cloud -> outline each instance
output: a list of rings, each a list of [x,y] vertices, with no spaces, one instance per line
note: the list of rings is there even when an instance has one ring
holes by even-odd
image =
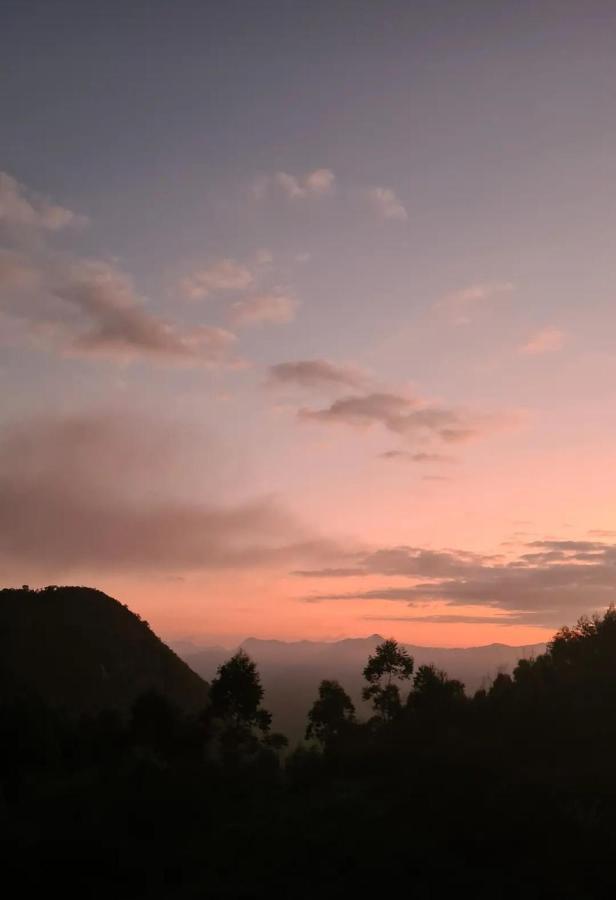
[[[509,282],[478,282],[460,290],[447,294],[435,303],[434,308],[438,313],[446,318],[452,324],[461,325],[470,323],[478,308],[487,302],[510,293],[514,290],[514,285]]]
[[[266,267],[272,264],[273,260],[273,255],[270,250],[263,248],[258,250],[255,256],[255,260],[258,266],[264,266]]]
[[[497,614],[503,612],[515,617],[516,624],[557,625],[612,603],[616,590],[616,545],[598,542],[576,541],[535,541],[525,546],[531,550],[509,561],[500,558],[453,551],[434,551],[410,547],[398,547],[361,555],[351,554],[354,565],[347,568],[312,570],[301,570],[295,574],[313,578],[358,577],[372,575],[409,578],[408,586],[388,585],[364,591],[338,592],[305,596],[305,602],[316,603],[331,600],[353,600],[402,602],[414,607],[433,602],[452,607],[484,606]]]
[[[224,362],[235,337],[223,329],[205,326],[198,326],[184,331],[145,310],[128,277],[104,263],[81,262],[73,266],[66,282],[53,288],[55,295],[73,305],[89,319],[91,324],[74,338],[73,349],[89,352],[125,356],[146,355],[177,359],[190,359],[212,364]]]
[[[266,497],[226,505],[218,497],[215,457],[206,443],[197,448],[204,476],[200,486],[205,500],[182,499],[174,489],[184,461],[181,448],[187,436],[178,426],[173,428],[144,419],[131,419],[110,415],[88,415],[55,420],[41,419],[7,429],[0,436],[0,568],[17,572],[26,582],[35,572],[46,578],[55,573],[90,570],[112,573],[120,571],[163,572],[296,564],[303,560],[327,560],[332,554],[330,545],[308,531],[276,501]]]
[[[361,387],[367,377],[360,370],[350,366],[342,366],[323,359],[309,359],[281,363],[270,366],[268,373],[270,384],[295,385],[305,388],[314,388],[345,387],[352,388]]]
[[[450,464],[456,462],[455,458],[444,454],[432,452],[414,452],[402,450],[390,450],[379,454],[379,458],[386,459],[400,460],[415,463],[441,463]]]
[[[267,195],[272,189],[277,189],[293,200],[301,200],[330,193],[334,189],[335,178],[334,174],[330,169],[322,168],[300,175],[292,175],[281,171],[261,179],[256,183],[254,191],[256,197],[260,199]]]
[[[61,206],[53,204],[44,198],[31,193],[13,177],[4,172],[0,172],[0,225],[19,228],[38,229],[54,232],[71,226],[85,223],[85,218]]]
[[[431,404],[407,392],[397,392],[373,387],[367,374],[359,370],[317,359],[283,363],[269,368],[269,384],[293,384],[308,388],[355,388],[357,392],[344,394],[323,407],[300,407],[296,413],[298,420],[366,429],[377,426],[411,440],[435,439],[447,444],[461,443],[480,436],[490,430],[513,424],[520,419],[520,414],[485,414]],[[387,459],[401,459],[412,462],[453,462],[450,456],[430,451],[414,452],[399,449],[384,452],[381,457]]]
[[[237,327],[247,327],[266,323],[279,324],[288,323],[294,319],[300,302],[294,297],[285,293],[270,292],[233,302],[231,310],[231,320],[233,325]]]
[[[245,290],[253,284],[254,280],[253,273],[245,266],[230,258],[224,258],[203,269],[196,272],[184,278],[180,284],[180,291],[190,299],[202,299],[214,293]],[[268,255],[268,261],[271,262],[271,256]]]
[[[482,571],[482,567],[492,561],[495,557],[459,550],[434,550],[401,545],[390,548],[385,548],[366,553],[354,553],[349,555],[356,565],[345,568],[299,571],[294,574],[306,577],[344,577],[374,575],[379,575],[430,578],[477,575]]]
[[[565,339],[565,333],[557,328],[547,327],[532,334],[525,343],[518,348],[520,353],[524,355],[539,355],[559,351],[563,347]]]
[[[39,284],[39,274],[26,257],[15,251],[0,249],[0,290],[7,292],[20,292],[35,289]]]
[[[407,211],[392,189],[383,187],[373,187],[366,190],[366,195],[373,210],[379,218],[386,220],[406,221],[408,217]]]
[[[108,358],[123,359],[145,358],[210,365],[229,363],[229,351],[235,340],[234,334],[219,328],[200,326],[183,329],[148,311],[144,299],[137,294],[130,278],[110,264],[93,260],[68,260],[56,258],[49,262],[21,261],[22,268],[11,276],[20,282],[3,296],[2,305],[4,312],[26,323],[30,333],[35,334],[48,345],[69,353],[100,355]]]
[[[103,356],[112,359],[128,360],[138,358],[213,366],[238,363],[229,355],[236,337],[225,329],[203,325],[183,327],[149,310],[146,299],[138,294],[129,276],[108,262],[74,257],[50,248],[40,236],[36,241],[22,241],[24,230],[56,231],[76,223],[79,219],[68,210],[42,199],[30,196],[11,176],[0,174],[0,221],[11,226],[4,234],[6,245],[0,249],[0,313],[17,327],[17,336],[62,353]],[[219,280],[239,275],[228,260],[229,265],[217,270]]]
[[[416,398],[385,392],[374,392],[361,395],[351,395],[335,400],[330,406],[320,409],[300,409],[298,415],[302,420],[359,427],[378,425],[396,434],[411,437],[429,434],[447,443],[457,443],[471,439],[491,425],[497,424],[496,417],[474,417],[467,413],[448,408],[424,405]]]
[[[201,299],[212,294],[233,293],[244,293],[249,288],[253,288],[260,275],[270,270],[273,258],[270,251],[262,249],[255,256],[253,270],[229,258],[220,260],[209,267],[183,279],[180,286],[183,294],[191,299]],[[276,288],[250,296],[244,296],[232,302],[228,308],[228,318],[234,327],[248,327],[267,323],[274,324],[282,324],[294,320],[300,302],[293,295]]]
[[[457,614],[431,614],[433,615],[401,616],[373,615],[360,616],[363,621],[376,621],[443,624],[486,624],[512,626],[523,624],[528,624],[528,619],[522,614],[505,615],[501,614],[489,616]]]

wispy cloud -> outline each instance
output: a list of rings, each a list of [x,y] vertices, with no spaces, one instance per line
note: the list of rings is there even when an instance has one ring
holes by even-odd
[[[66,353],[93,354],[113,359],[127,360],[144,357],[172,362],[191,362],[195,364],[215,365],[231,362],[228,355],[236,336],[224,329],[207,326],[183,328],[149,311],[143,298],[137,293],[129,276],[108,263],[92,260],[68,260],[58,258],[49,263],[23,262],[18,284],[4,296],[2,307],[5,313],[24,323],[30,332],[50,348]]]
[[[499,297],[512,293],[515,286],[510,282],[477,282],[457,291],[452,292],[439,299],[434,305],[434,310],[452,324],[459,325],[469,324],[483,305]]]
[[[254,281],[254,276],[250,269],[231,258],[224,258],[203,269],[199,270],[184,278],[180,283],[180,289],[183,294],[190,299],[202,299],[216,293],[232,291],[241,291],[250,287]],[[270,256],[267,261],[272,261]]]
[[[55,232],[70,226],[84,224],[86,220],[84,216],[79,215],[64,207],[52,203],[48,200],[29,191],[8,173],[0,172],[0,224],[7,226],[32,228]]]
[[[500,421],[498,416],[476,415],[452,408],[427,405],[416,397],[386,392],[373,392],[360,395],[349,395],[336,400],[327,407],[315,409],[303,408],[297,412],[302,420],[356,427],[367,427],[378,425],[393,433],[409,437],[431,435],[447,443],[457,443],[467,441],[489,428],[496,426]]]
[[[300,175],[294,175],[281,171],[259,179],[254,186],[254,194],[260,200],[273,190],[277,190],[292,200],[303,200],[310,197],[326,195],[334,189],[335,175],[330,169],[322,168]]]
[[[261,294],[233,302],[231,310],[231,322],[236,327],[246,327],[264,324],[284,324],[293,320],[299,307],[299,301],[293,296],[286,293],[270,292]]]
[[[433,452],[414,452],[403,450],[389,450],[378,455],[383,459],[405,461],[405,462],[426,464],[439,463],[450,464],[456,462],[455,458],[444,454]]]
[[[36,340],[37,344],[62,354],[95,355],[116,360],[146,359],[207,366],[234,365],[238,362],[229,354],[237,338],[227,329],[206,325],[183,326],[152,311],[145,297],[141,296],[129,275],[110,262],[73,256],[58,251],[40,236],[35,241],[23,239],[25,235],[43,231],[53,232],[76,223],[79,219],[73,213],[48,201],[32,197],[11,176],[1,175],[0,180],[0,220],[20,229],[16,236],[11,229],[5,234],[5,246],[0,252],[0,312],[20,327],[25,337]],[[239,271],[230,260],[217,271],[219,279],[237,277]]]
[[[381,187],[373,187],[366,190],[366,196],[373,211],[378,217],[385,220],[404,221],[408,219],[407,211],[400,200],[391,188]]]
[[[519,352],[524,355],[540,355],[561,350],[565,341],[565,336],[564,332],[557,328],[551,327],[546,327],[531,334],[527,341],[519,347]]]
[[[82,261],[72,266],[68,271],[66,279],[53,287],[53,294],[70,305],[84,317],[84,329],[65,325],[71,335],[71,348],[80,351],[131,357],[140,354],[214,364],[223,363],[235,338],[233,334],[221,328],[197,326],[184,330],[145,310],[143,301],[135,292],[131,281],[126,275],[103,263]]]
[[[8,250],[0,250],[0,287],[5,293],[12,292],[16,294],[33,290],[40,285],[40,274],[36,268],[25,255],[18,251]]]
[[[327,360],[321,359],[307,359],[280,363],[270,366],[268,373],[270,384],[294,385],[306,388],[360,388],[366,383],[366,375],[360,369],[350,366],[338,365]]]

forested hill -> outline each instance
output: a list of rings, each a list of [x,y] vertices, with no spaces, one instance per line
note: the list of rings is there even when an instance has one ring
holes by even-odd
[[[107,708],[128,709],[139,695],[151,689],[155,689],[186,710],[197,710],[205,705],[208,685],[153,633],[148,624],[118,601],[95,589],[84,587],[51,587],[39,590],[5,589],[0,591],[0,690],[5,697],[34,694],[50,704],[75,712],[89,712]]]

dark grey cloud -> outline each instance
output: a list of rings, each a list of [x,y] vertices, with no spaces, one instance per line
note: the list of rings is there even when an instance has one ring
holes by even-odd
[[[563,540],[534,540],[527,545],[534,548],[544,548],[550,551],[560,551],[575,555],[580,553],[597,552],[603,552],[606,546],[603,542],[591,541]]]
[[[359,576],[367,574],[364,568],[356,567],[331,567],[314,570],[297,570],[291,574],[301,577],[316,578],[339,578]]]
[[[346,567],[299,571],[294,574],[304,577],[344,577],[374,575],[439,578],[454,576],[467,576],[480,573],[485,565],[498,558],[459,550],[434,550],[402,545],[396,547],[380,549],[364,554],[353,553],[348,558],[356,564]]]
[[[511,560],[452,551],[430,551],[406,547],[382,550],[367,554],[347,570],[341,569],[339,577],[378,575],[410,578],[407,586],[387,585],[363,591],[346,591],[307,595],[305,602],[316,603],[331,600],[381,600],[405,603],[413,608],[429,602],[439,602],[452,607],[481,606],[514,616],[517,623],[555,625],[608,605],[616,599],[616,546],[597,542],[548,540],[530,542],[534,552],[522,554]],[[334,569],[298,572],[305,577],[336,577]]]
[[[365,380],[365,375],[353,367],[338,365],[323,359],[310,359],[285,362],[270,366],[268,373],[269,384],[295,385],[305,388],[318,388],[343,387],[352,388],[361,387]]]
[[[201,447],[203,470],[210,473],[211,489],[206,482],[199,486],[203,501],[191,500],[173,493],[169,472],[175,468],[171,458],[182,438],[182,433],[144,420],[135,421],[111,416],[83,416],[59,420],[40,420],[4,431],[0,438],[0,568],[20,573],[25,582],[34,571],[49,576],[54,573],[86,570],[164,572],[275,565],[290,565],[334,559],[335,548],[302,527],[280,504],[269,498],[258,498],[241,503],[225,504],[217,494],[215,466],[209,465],[208,446]]]
[[[438,464],[442,463],[447,464],[451,464],[456,462],[455,458],[448,455],[435,452],[414,452],[402,450],[390,450],[379,454],[379,458],[391,460],[399,460],[414,463]]]
[[[451,408],[425,405],[418,398],[389,392],[376,391],[362,394],[345,396],[322,408],[301,408],[297,414],[302,420],[358,427],[367,427],[379,425],[388,431],[407,438],[430,437],[439,439],[446,443],[461,443],[478,436],[487,430],[502,423],[498,416],[476,415]]]
[[[436,614],[432,615],[395,616],[381,615],[367,615],[360,617],[363,621],[386,622],[425,623],[440,624],[495,624],[509,626],[524,624],[528,624],[528,617],[523,614],[519,614],[491,616],[455,614]]]

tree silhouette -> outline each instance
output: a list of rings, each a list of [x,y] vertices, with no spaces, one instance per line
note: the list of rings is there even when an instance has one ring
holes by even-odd
[[[212,681],[210,689],[211,713],[216,717],[224,720],[236,729],[250,729],[255,725],[264,735],[269,731],[271,724],[271,714],[260,706],[264,691],[256,665],[243,650],[239,650],[233,657],[219,667],[217,675]]]
[[[269,747],[276,751],[280,751],[287,747],[289,743],[288,739],[284,734],[277,732],[268,732],[264,739],[264,743]]]
[[[370,656],[367,664],[362,673],[368,684],[363,690],[363,698],[371,701],[376,713],[386,721],[390,721],[397,716],[401,709],[400,690],[398,685],[392,682],[409,680],[413,674],[414,662],[409,653],[392,638],[377,646],[374,655]]]
[[[421,665],[415,674],[413,682],[413,691],[409,694],[407,705],[421,715],[433,720],[443,720],[451,715],[454,708],[462,703],[465,699],[464,685],[461,681],[454,679],[449,679],[446,672],[440,670],[433,665]]]
[[[350,697],[338,682],[334,680],[323,680],[319,687],[319,694],[308,714],[309,723],[306,732],[306,739],[314,737],[324,745],[331,743],[355,721],[355,709]]]

